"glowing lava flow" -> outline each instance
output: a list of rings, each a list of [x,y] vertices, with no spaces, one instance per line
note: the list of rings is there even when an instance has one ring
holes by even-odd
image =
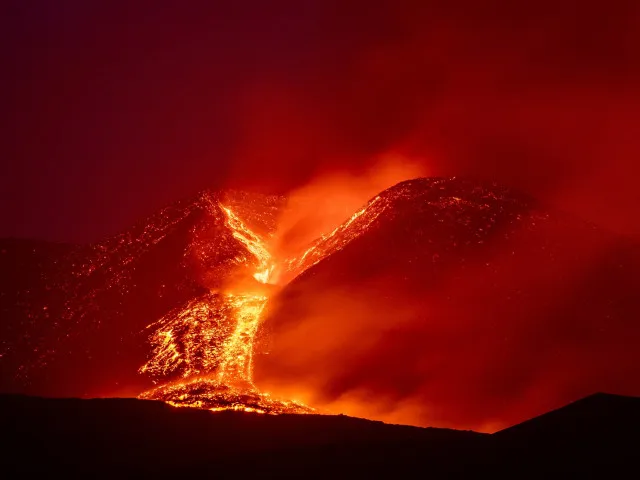
[[[140,395],[140,398],[162,400],[175,406],[205,408],[216,411],[225,410],[239,410],[262,413],[310,413],[312,409],[296,402],[272,399],[267,393],[259,392],[252,381],[253,343],[268,296],[263,293],[235,292],[220,294],[210,294],[187,304],[185,308],[149,326],[158,328],[151,338],[154,347],[153,356],[139,371],[160,376],[178,372],[184,381],[166,384]],[[253,276],[259,283],[267,283],[275,264],[262,238],[250,230],[229,208],[219,205],[226,217],[226,224],[232,234],[255,258],[257,265]],[[226,327],[230,319],[235,323],[231,332]],[[178,335],[182,341],[178,343]]]
[[[218,382],[252,386],[252,363],[253,341],[258,327],[260,316],[269,297],[256,295],[228,295],[229,302],[235,307],[236,325],[235,331],[229,337],[223,348],[222,361],[218,370]]]
[[[271,256],[262,239],[257,235],[245,226],[243,222],[229,209],[221,205],[220,206],[227,216],[227,224],[232,231],[233,237],[240,241],[246,247],[248,251],[252,253],[258,261],[258,266],[257,271],[252,275],[255,279],[264,284],[268,283],[271,273],[275,266]]]

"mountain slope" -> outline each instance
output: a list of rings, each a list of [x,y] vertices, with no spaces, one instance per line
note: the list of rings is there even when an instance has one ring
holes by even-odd
[[[310,249],[317,262],[288,284],[274,300],[263,323],[263,355],[256,356],[256,382],[279,395],[294,395],[308,403],[371,418],[417,424],[495,430],[598,390],[640,395],[640,354],[634,345],[640,343],[640,296],[640,249],[594,226],[544,206],[526,196],[502,186],[463,179],[417,179],[398,184],[375,197],[355,221],[337,229],[335,238],[323,239]],[[358,224],[367,226],[358,236],[351,232]]]

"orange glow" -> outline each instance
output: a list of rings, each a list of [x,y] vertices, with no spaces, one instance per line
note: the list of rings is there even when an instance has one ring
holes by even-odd
[[[295,190],[288,196],[287,205],[279,220],[273,243],[273,252],[279,258],[299,257],[301,253],[320,238],[340,227],[358,210],[381,191],[404,180],[424,176],[428,173],[423,161],[392,153],[388,153],[374,158],[370,167],[363,171],[356,172],[338,171],[318,176],[311,182]]]
[[[342,248],[369,228],[372,224],[384,211],[387,205],[385,200],[377,196],[366,205],[355,213],[345,222],[328,234],[323,235],[300,255],[286,260],[283,265],[280,277],[286,283],[301,273]]]

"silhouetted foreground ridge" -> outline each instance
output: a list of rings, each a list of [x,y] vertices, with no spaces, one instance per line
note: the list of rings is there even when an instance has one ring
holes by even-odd
[[[493,477],[528,478],[576,475],[611,474],[625,468],[630,473],[638,469],[638,432],[640,428],[640,398],[596,394],[492,435],[464,431],[392,425],[344,416],[290,415],[277,416],[228,412],[213,413],[199,410],[174,408],[160,402],[129,399],[54,399],[9,395],[0,397],[0,415],[4,437],[2,454],[5,473],[26,475],[35,473],[101,476],[143,474],[163,477],[184,474],[205,474],[218,477],[244,478],[255,473],[263,477],[363,477],[427,475],[432,478],[489,474]]]

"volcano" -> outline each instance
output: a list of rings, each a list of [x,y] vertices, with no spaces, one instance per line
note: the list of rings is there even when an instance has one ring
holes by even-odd
[[[426,178],[403,182],[380,193],[336,228],[285,258],[275,258],[269,248],[287,199],[234,191],[205,192],[165,208],[125,232],[93,245],[63,245],[11,239],[2,241],[2,348],[0,390],[49,396],[138,396],[165,401],[173,405],[279,413],[313,411],[305,404],[396,422],[495,430],[598,390],[640,395],[638,341],[640,257],[637,245],[544,205],[504,186],[463,179]]]

